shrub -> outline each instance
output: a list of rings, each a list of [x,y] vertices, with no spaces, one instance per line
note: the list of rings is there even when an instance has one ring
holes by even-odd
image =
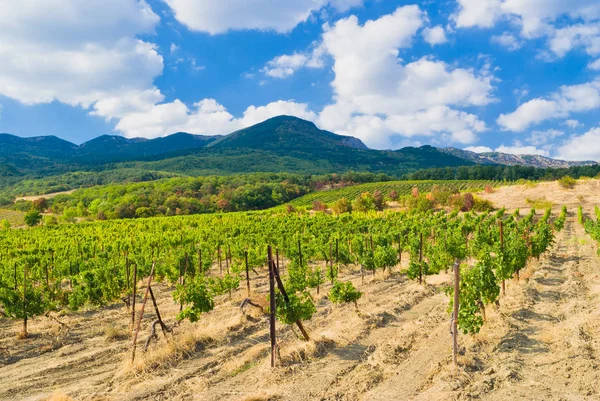
[[[435,202],[424,195],[419,195],[421,196],[410,198],[408,200],[407,205],[409,208],[419,212],[423,212],[431,210],[435,207]]]
[[[313,205],[312,210],[318,212],[323,212],[327,210],[327,205],[317,200],[316,199],[313,203]]]
[[[397,191],[396,190],[392,190],[388,195],[388,196],[391,201],[397,201],[399,199],[399,195]]]
[[[474,200],[473,210],[477,212],[485,212],[490,211],[490,212],[494,210],[494,206],[492,202],[488,200],[477,197],[475,197]]]
[[[373,198],[375,206],[377,210],[381,211],[384,209],[385,203],[384,197],[381,191],[380,190],[376,190],[373,194]]]
[[[329,295],[330,300],[334,303],[340,303],[353,302],[358,309],[357,302],[361,297],[362,293],[355,288],[351,282],[336,282],[331,289]]]
[[[470,193],[465,193],[463,196],[463,206],[461,210],[461,211],[466,212],[471,211],[473,208],[475,203],[474,196]]]
[[[58,219],[54,216],[46,215],[48,216],[44,216],[43,221],[44,225],[47,226],[54,226],[58,225]]]
[[[352,209],[356,211],[363,212],[371,211],[376,209],[375,201],[372,196],[369,192],[362,193],[358,198],[356,198],[352,204]]]
[[[484,191],[487,193],[492,193],[494,192],[494,188],[490,185],[489,184],[485,185]]]
[[[286,207],[286,213],[291,214],[296,212],[296,208],[292,205],[291,204],[287,204]]]
[[[573,177],[567,175],[567,176],[562,177],[558,182],[560,186],[566,189],[572,189],[576,186],[577,182]]]
[[[7,219],[3,219],[0,223],[0,226],[3,230],[7,230],[11,228],[11,224],[10,223]]]
[[[335,214],[337,215],[345,213],[348,213],[352,211],[352,206],[349,201],[345,198],[341,198],[332,205],[332,209]]]
[[[42,217],[38,210],[33,209],[26,213],[24,217],[24,221],[27,225],[31,227],[35,226],[39,224],[42,218]]]

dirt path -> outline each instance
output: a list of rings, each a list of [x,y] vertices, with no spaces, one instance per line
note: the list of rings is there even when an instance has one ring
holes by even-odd
[[[473,375],[472,382],[460,396],[465,399],[479,398],[487,400],[600,400],[600,373],[598,358],[600,354],[600,335],[599,330],[600,306],[600,271],[595,249],[579,224],[570,219],[564,232],[560,234],[550,254],[530,267],[531,274],[525,285],[512,285],[505,303],[500,310],[501,316],[487,331],[494,330],[502,335],[490,342],[488,348],[482,350],[491,357],[481,365],[482,371]]]

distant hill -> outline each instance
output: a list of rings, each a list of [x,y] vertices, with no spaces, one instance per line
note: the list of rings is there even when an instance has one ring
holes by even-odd
[[[567,161],[546,157],[539,155],[516,155],[497,152],[476,153],[471,151],[449,147],[440,149],[442,152],[467,160],[471,161],[477,164],[492,165],[502,165],[513,166],[517,165],[540,168],[564,168],[580,166],[594,165],[598,163],[594,161]]]
[[[0,137],[0,163],[11,169],[11,173],[36,177],[81,170],[100,171],[125,167],[194,175],[207,174],[224,174],[250,172],[342,173],[349,170],[379,172],[398,176],[421,168],[469,165],[473,162],[456,157],[429,146],[388,151],[371,150],[357,138],[339,135],[317,128],[314,123],[290,116],[278,116],[226,136],[202,136],[185,133],[179,133],[151,140],[141,138],[129,139],[119,136],[105,135],[91,140],[79,146],[55,137],[21,138],[7,134]]]

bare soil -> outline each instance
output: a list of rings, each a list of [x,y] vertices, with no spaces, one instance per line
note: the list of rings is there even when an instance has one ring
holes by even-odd
[[[502,188],[488,195],[497,206],[526,209],[522,196],[545,196],[559,207],[567,203],[571,211],[565,230],[559,234],[552,249],[538,261],[531,262],[519,279],[510,280],[498,306],[488,307],[486,324],[478,335],[460,335],[459,370],[452,368],[450,323],[444,287],[452,281],[450,275],[427,276],[427,284],[421,286],[395,271],[362,278],[357,271],[344,272],[364,294],[355,310],[354,305],[333,306],[326,296],[328,284],[316,295],[318,312],[306,325],[312,341],[300,341],[292,327],[278,324],[280,356],[277,369],[269,368],[268,319],[255,307],[239,308],[246,295],[245,288],[218,300],[215,310],[203,316],[197,324],[181,323],[166,340],[159,329],[159,342],[152,342],[146,354],[142,350],[155,314],[150,303],[146,309],[139,339],[137,361],[131,366],[130,314],[122,303],[95,310],[36,318],[30,322],[31,337],[25,340],[16,339],[21,323],[0,319],[0,400],[76,399],[81,400],[467,400],[600,400],[600,265],[595,245],[575,220],[576,193],[540,184],[535,188]],[[162,284],[154,287],[159,307],[169,326],[174,326],[178,306],[173,303],[170,288]],[[252,300],[265,306],[266,283],[264,270],[252,278]],[[583,195],[589,208],[600,202],[595,180],[577,187],[591,186]]]

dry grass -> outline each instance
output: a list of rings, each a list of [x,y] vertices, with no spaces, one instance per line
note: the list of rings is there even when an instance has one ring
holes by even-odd
[[[75,399],[67,395],[63,392],[62,391],[58,391],[56,392],[46,399],[46,401],[75,401]]]
[[[110,342],[123,340],[129,337],[130,335],[129,331],[125,328],[119,326],[115,324],[109,324],[104,327],[104,336],[106,340]]]
[[[200,336],[192,332],[186,332],[173,338],[167,343],[163,343],[150,349],[147,353],[139,352],[133,364],[130,362],[128,353],[126,364],[121,374],[128,375],[132,373],[147,373],[158,369],[162,369],[173,366],[180,361],[188,357],[202,348],[207,344],[213,341],[212,338]]]

